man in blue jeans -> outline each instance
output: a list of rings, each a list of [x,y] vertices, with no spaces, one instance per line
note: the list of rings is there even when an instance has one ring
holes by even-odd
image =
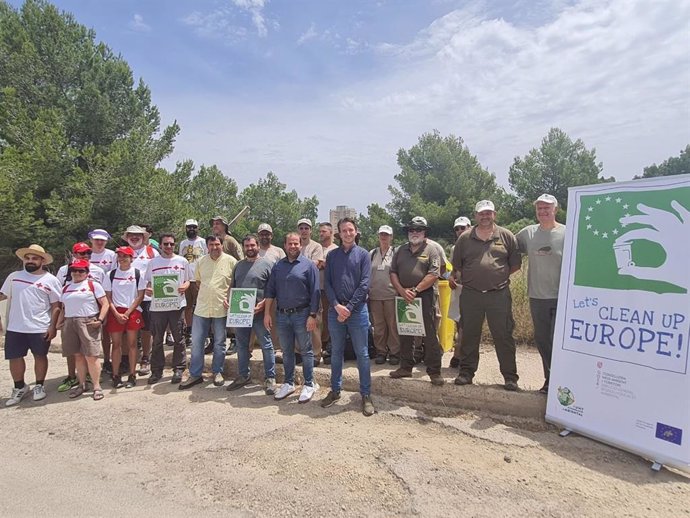
[[[253,288],[257,290],[252,327],[235,327],[235,334],[237,341],[238,367],[239,376],[233,380],[226,389],[230,391],[239,389],[251,382],[249,361],[251,348],[250,339],[253,330],[261,347],[263,355],[265,380],[264,387],[266,395],[274,395],[276,386],[275,377],[275,356],[270,332],[265,328],[263,320],[265,303],[264,290],[270,276],[273,262],[258,256],[259,248],[258,237],[252,233],[243,238],[242,244],[244,253],[244,259],[238,262],[233,273],[232,288]]]
[[[369,252],[355,243],[358,228],[352,218],[346,217],[337,222],[341,245],[329,253],[325,271],[326,294],[329,302],[328,315],[328,322],[331,339],[331,390],[321,403],[324,408],[331,406],[339,399],[342,385],[342,373],[346,336],[349,333],[356,356],[360,383],[360,391],[362,398],[362,411],[365,416],[373,416],[375,409],[370,395],[371,385],[371,376],[368,349],[369,316],[366,303],[368,294],[371,263]]]
[[[197,300],[193,316],[191,361],[189,368],[189,377],[178,386],[180,390],[187,389],[204,381],[202,375],[204,364],[204,343],[211,327],[213,329],[214,347],[212,363],[213,381],[214,386],[222,386],[224,382],[223,373],[225,357],[226,313],[225,303],[228,291],[232,281],[232,273],[237,260],[233,257],[223,252],[223,245],[221,239],[216,236],[208,236],[206,240],[208,255],[203,256],[197,263],[195,274],[198,290]]]
[[[276,316],[279,339],[282,346],[285,377],[284,382],[274,396],[275,400],[281,400],[295,392],[294,379],[295,362],[294,349],[296,339],[303,361],[304,385],[299,397],[299,403],[305,403],[311,400],[318,387],[313,378],[314,365],[311,332],[316,328],[318,307],[320,303],[319,276],[317,266],[308,258],[300,255],[301,247],[299,234],[295,233],[288,233],[285,238],[285,247],[286,257],[275,263],[265,290],[264,324],[269,333],[272,328],[272,306],[276,303]]]

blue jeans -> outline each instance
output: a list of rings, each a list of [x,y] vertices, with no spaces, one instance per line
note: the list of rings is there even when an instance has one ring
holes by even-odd
[[[331,337],[331,391],[340,392],[342,385],[342,373],[346,340],[346,334],[349,333],[357,360],[360,385],[360,392],[363,397],[371,394],[371,375],[368,348],[369,317],[367,308],[364,304],[361,309],[353,312],[345,322],[338,322],[337,313],[333,307],[328,310],[328,324]]]
[[[238,365],[239,375],[250,378],[250,367],[249,363],[250,353],[250,341],[251,331],[253,330],[260,345],[263,355],[264,370],[265,378],[275,378],[275,355],[270,333],[265,327],[263,321],[264,313],[254,316],[252,328],[235,328],[235,335],[237,343]]]
[[[296,339],[300,350],[298,351],[302,356],[303,373],[305,381],[305,385],[313,386],[313,351],[311,339],[311,333],[306,330],[306,324],[309,313],[309,308],[305,308],[294,313],[288,314],[277,311],[277,327],[280,343],[283,350],[283,360],[285,377],[284,382],[290,384],[294,384],[295,357],[294,345]]]
[[[223,372],[224,368],[226,341],[226,317],[210,318],[202,317],[193,314],[192,332],[191,359],[189,370],[191,376],[198,377],[202,375],[204,364],[204,346],[205,340],[208,336],[210,327],[212,327],[214,343],[212,365],[212,370],[214,374]]]

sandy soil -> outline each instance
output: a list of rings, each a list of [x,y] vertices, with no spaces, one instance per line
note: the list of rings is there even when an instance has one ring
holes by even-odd
[[[18,407],[6,408],[0,399],[1,482],[0,516],[107,516],[140,513],[168,516],[184,513],[211,516],[564,516],[690,516],[690,477],[667,469],[655,474],[641,458],[581,437],[560,438],[552,427],[539,420],[522,420],[430,408],[410,408],[380,397],[375,399],[379,413],[367,419],[359,411],[360,396],[348,392],[334,408],[322,409],[316,401],[300,406],[294,397],[277,403],[255,385],[234,394],[207,384],[182,392],[169,383],[169,370],[163,382],[150,388],[142,381],[135,389],[106,390],[106,398],[98,403],[87,396],[73,401],[55,391],[65,360],[51,353],[49,396],[42,402],[32,402],[30,395]],[[7,361],[0,366],[3,390],[10,391]],[[316,398],[325,397],[326,389],[321,389]]]

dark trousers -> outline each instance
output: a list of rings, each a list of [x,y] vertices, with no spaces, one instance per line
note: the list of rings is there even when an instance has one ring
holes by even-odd
[[[428,375],[441,373],[441,366],[442,350],[438,339],[435,321],[435,317],[434,296],[432,288],[418,294],[422,301],[422,309],[425,331],[424,344],[424,361]],[[400,349],[401,369],[412,370],[415,364],[413,356],[414,336],[400,335]]]
[[[460,296],[461,326],[463,331],[460,355],[460,374],[466,377],[473,378],[479,364],[479,352],[482,329],[485,318],[487,319],[490,331],[493,339],[501,373],[506,381],[518,381],[516,362],[516,350],[513,335],[514,322],[512,315],[512,301],[509,288],[483,293],[464,287]]]
[[[557,305],[558,299],[538,299],[530,298],[530,309],[534,330],[534,339],[542,359],[544,375],[546,382],[549,382],[550,370]]]
[[[170,329],[174,338],[172,365],[174,370],[184,370],[186,367],[186,351],[182,332],[178,323],[180,319],[183,309],[168,311],[150,311],[150,319],[151,329],[153,336],[153,340],[151,358],[151,371],[158,374],[162,373],[165,363],[164,345],[166,330]]]

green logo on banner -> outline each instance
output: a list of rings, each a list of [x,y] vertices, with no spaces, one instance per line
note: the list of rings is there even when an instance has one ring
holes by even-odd
[[[690,283],[687,271],[687,258],[684,253],[685,241],[690,235],[690,188],[681,187],[659,190],[643,190],[612,192],[581,196],[577,235],[577,254],[574,285],[625,290],[639,290],[660,293],[686,293]]]
[[[252,288],[250,289],[232,288],[229,304],[229,312],[235,314],[253,314],[255,305],[256,295],[256,289]]]
[[[154,275],[152,280],[153,298],[158,299],[179,297],[178,288],[178,274],[173,274],[171,275]]]
[[[396,298],[397,304],[398,322],[401,324],[419,324],[423,325],[423,317],[421,299],[417,298],[410,303],[405,302],[404,298],[398,297]]]

